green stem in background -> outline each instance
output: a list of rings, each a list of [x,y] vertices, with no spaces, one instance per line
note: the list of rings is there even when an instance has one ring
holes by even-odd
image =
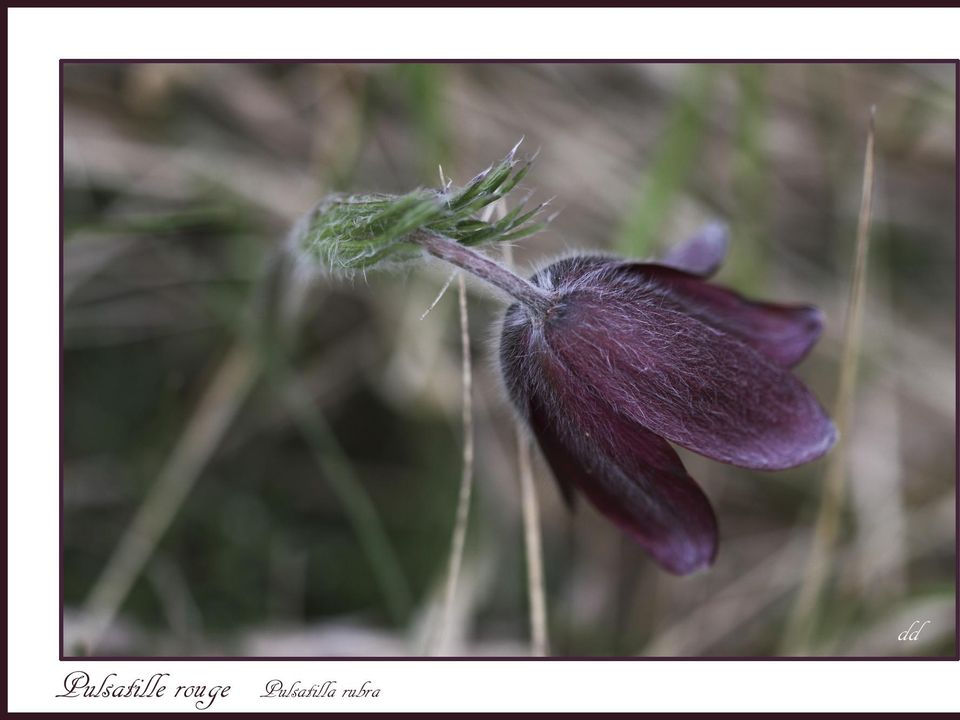
[[[618,243],[619,251],[628,256],[641,256],[650,252],[652,242],[657,237],[670,214],[675,197],[682,189],[699,155],[706,129],[704,109],[710,107],[710,97],[717,66],[697,64],[686,68],[682,88],[665,123],[663,132],[656,144],[657,150],[643,183],[643,189],[625,220]]]
[[[323,480],[328,483],[347,515],[381,589],[392,619],[399,624],[405,620],[412,603],[410,587],[374,504],[354,472],[348,459],[325,419],[310,401],[310,395],[296,378],[279,369],[274,375],[287,407],[301,433],[313,451],[315,460],[323,475]]]
[[[412,594],[407,579],[375,505],[321,411],[311,400],[302,380],[291,366],[289,359],[305,309],[306,280],[291,267],[290,258],[283,254],[264,283],[264,308],[258,345],[265,374],[280,394],[292,420],[311,449],[324,481],[328,484],[344,511],[378,585],[391,618],[398,626],[405,621],[412,604]]]
[[[731,284],[746,291],[759,293],[764,289],[761,285],[767,276],[764,249],[770,235],[768,228],[768,199],[771,189],[771,179],[767,170],[765,143],[767,119],[767,103],[766,80],[768,67],[759,63],[733,66],[738,91],[732,176],[732,186],[736,210],[732,235],[738,239],[728,264],[728,275],[731,279]]]
[[[440,63],[406,63],[396,66],[395,71],[399,79],[406,84],[409,109],[416,134],[421,175],[426,178],[434,174],[438,165],[445,165],[448,160],[448,151],[451,146],[449,125],[444,113],[447,66]]]
[[[852,276],[834,417],[839,434],[839,438],[826,470],[822,498],[814,530],[814,534],[803,581],[790,617],[784,641],[785,652],[802,655],[807,649],[815,629],[818,602],[830,568],[830,556],[836,543],[844,501],[846,477],[848,467],[850,420],[852,413],[862,335],[862,322],[866,282],[866,269],[869,247],[874,176],[875,110],[871,108],[864,163],[862,197],[857,229],[856,252]]]

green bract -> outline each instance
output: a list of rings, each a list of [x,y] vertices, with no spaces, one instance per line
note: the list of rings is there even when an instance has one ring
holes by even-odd
[[[420,189],[401,195],[370,194],[366,195],[333,195],[321,202],[313,212],[297,240],[297,245],[329,270],[338,271],[364,270],[385,262],[399,262],[419,256],[422,252],[414,240],[416,232],[440,235],[467,246],[516,240],[537,232],[546,223],[533,221],[546,202],[528,211],[522,203],[496,221],[479,220],[478,213],[513,190],[530,169],[532,161],[515,160],[515,147],[505,158],[478,175],[463,188]]]

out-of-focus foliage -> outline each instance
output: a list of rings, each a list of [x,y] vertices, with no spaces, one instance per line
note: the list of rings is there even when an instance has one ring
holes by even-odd
[[[251,346],[250,321],[265,272],[291,224],[329,193],[396,193],[440,185],[436,164],[459,186],[518,140],[540,151],[536,172],[525,179],[538,201],[555,195],[561,212],[545,232],[519,242],[514,259],[525,270],[571,248],[651,254],[714,218],[732,225],[731,259],[718,279],[748,294],[816,304],[827,312],[827,335],[798,372],[829,408],[833,402],[859,205],[863,146],[870,105],[877,105],[877,190],[846,508],[836,566],[821,601],[816,653],[848,655],[954,654],[955,474],[955,91],[952,65],[852,65],[712,66],[597,64],[519,65],[142,65],[67,65],[64,72],[63,450],[65,651],[71,655],[88,596],[159,476],[193,468],[195,479],[98,651],[123,654],[404,655],[421,653],[444,573],[460,468],[460,367],[457,316],[451,294],[420,320],[449,273],[416,270],[311,284],[297,335],[282,349],[285,373],[266,372],[271,348]],[[825,462],[775,474],[728,468],[683,452],[684,462],[716,506],[723,542],[714,568],[688,579],[667,576],[586,504],[568,514],[543,462],[535,464],[542,511],[552,650],[555,654],[760,655],[776,653],[803,570]],[[527,640],[525,584],[512,416],[482,337],[503,309],[479,292],[469,307],[475,340],[477,486],[457,611],[462,654],[524,654]],[[932,620],[915,643],[896,640],[914,619]]]

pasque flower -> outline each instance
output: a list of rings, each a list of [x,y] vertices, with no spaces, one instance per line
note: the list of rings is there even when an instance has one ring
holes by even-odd
[[[722,263],[728,242],[724,227],[712,224],[658,262],[633,262],[601,255],[574,256],[552,263],[528,281],[475,248],[481,245],[517,240],[539,230],[538,213],[545,205],[527,211],[522,203],[494,222],[478,218],[480,211],[514,190],[531,165],[516,158],[516,147],[503,159],[472,179],[465,187],[414,191],[400,196],[376,195],[332,196],[319,204],[292,232],[290,246],[330,272],[346,273],[414,261],[428,255],[461,268],[514,302],[505,313],[500,350],[502,373],[511,399],[530,426],[569,503],[578,489],[603,513],[627,531],[667,570],[684,575],[711,564],[717,552],[717,522],[707,498],[686,472],[671,442],[716,460],[748,468],[771,470],[793,467],[821,456],[836,442],[835,428],[811,393],[788,369],[803,358],[820,335],[823,319],[817,308],[754,302],[706,281]]]
[[[822,329],[822,314],[814,307],[754,302],[705,280],[719,267],[727,248],[726,230],[713,224],[657,262],[631,262],[599,255],[575,256],[552,263],[530,279],[550,300],[545,304],[514,303],[505,313],[499,358],[508,394],[534,434],[568,503],[579,490],[597,509],[629,533],[664,569],[683,575],[712,564],[718,544],[717,523],[708,499],[684,468],[671,442],[707,457],[746,468],[776,470],[799,465],[822,456],[836,441],[835,427],[810,391],[789,370],[811,349]]]

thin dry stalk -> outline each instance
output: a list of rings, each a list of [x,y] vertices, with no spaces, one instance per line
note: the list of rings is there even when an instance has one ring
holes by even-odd
[[[856,254],[851,284],[834,418],[840,436],[826,469],[822,499],[816,521],[813,540],[801,586],[789,620],[783,649],[792,654],[803,654],[808,649],[816,620],[817,605],[831,565],[831,557],[837,539],[844,500],[849,454],[849,431],[862,337],[862,324],[874,178],[875,111],[872,107],[866,143],[861,204],[857,230]]]
[[[518,453],[518,467],[520,479],[524,529],[531,635],[531,652],[533,656],[543,657],[549,655],[549,641],[547,621],[545,579],[542,556],[542,544],[538,502],[533,475],[529,441],[521,424],[517,420],[515,424]],[[512,246],[503,245],[504,260],[508,267],[513,267]]]
[[[456,518],[451,540],[451,546],[444,600],[443,614],[438,643],[433,653],[446,651],[452,623],[457,585],[462,564],[473,485],[474,439],[472,399],[472,374],[466,289],[463,273],[457,273],[461,338],[462,366],[462,402],[463,444],[462,473],[456,512]]]
[[[532,648],[532,655],[545,658],[549,653],[545,584],[543,565],[538,503],[532,470],[529,441],[523,429],[517,423],[516,430],[518,446],[518,458],[524,526],[524,536],[526,553]]]

